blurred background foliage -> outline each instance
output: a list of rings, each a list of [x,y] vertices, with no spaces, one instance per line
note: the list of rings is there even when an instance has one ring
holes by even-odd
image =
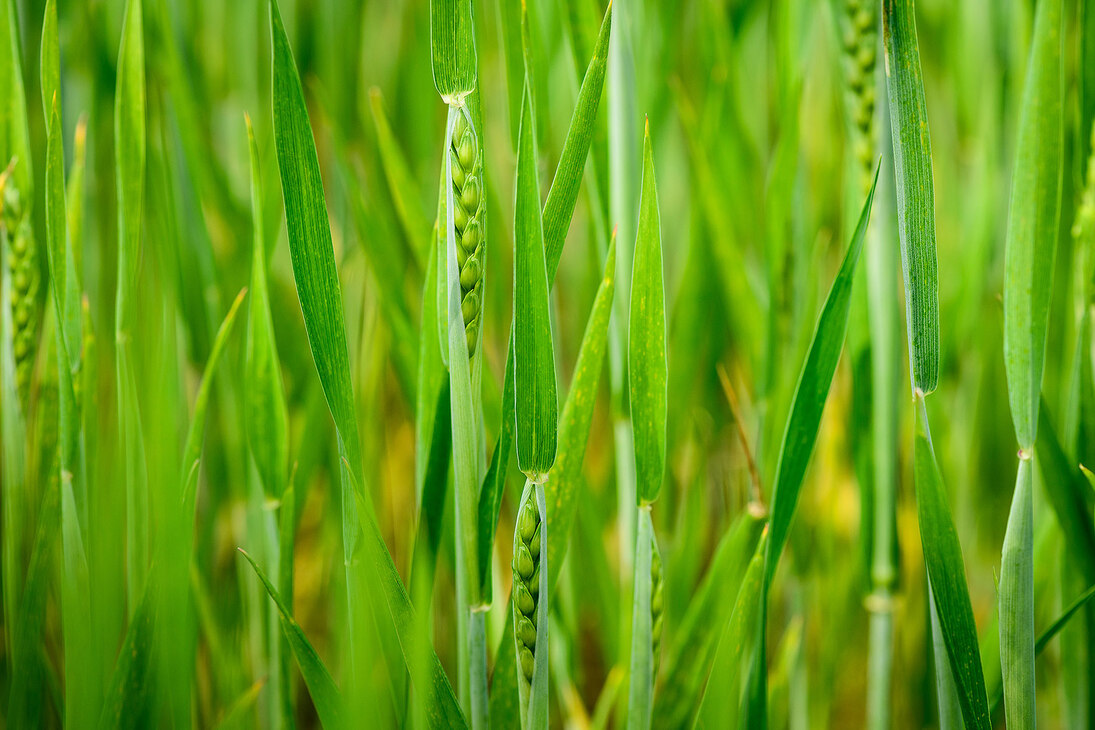
[[[561,391],[566,389],[601,272],[604,241],[616,224],[633,239],[635,220],[612,220],[609,148],[612,137],[632,145],[636,202],[642,123],[648,117],[658,171],[669,325],[669,457],[662,497],[653,513],[667,578],[665,633],[670,642],[729,522],[746,508],[752,486],[747,447],[767,501],[789,402],[821,302],[843,254],[859,204],[843,90],[841,3],[804,0],[617,0],[612,28],[630,39],[635,109],[616,129],[603,102],[586,176],[552,298]],[[265,186],[262,225],[269,245],[271,303],[290,416],[290,452],[299,523],[295,556],[295,616],[337,678],[344,673],[345,608],[335,438],[305,338],[285,237],[271,117],[269,11],[265,0],[145,0],[148,161],[134,352],[151,488],[177,468],[190,405],[218,323],[250,275],[252,233],[245,113],[253,120]],[[342,283],[367,482],[389,550],[405,578],[415,539],[415,366],[424,264],[416,252],[433,224],[446,111],[432,88],[427,0],[284,0],[281,5],[315,130]],[[989,627],[1016,458],[1003,372],[1001,295],[1006,214],[1018,110],[1030,40],[1033,1],[919,0],[917,20],[934,154],[942,326],[940,388],[930,407],[937,451],[963,548],[977,626]],[[867,615],[870,479],[856,479],[853,366],[846,353],[836,377],[784,564],[773,589],[769,636],[772,727],[857,727],[864,723],[867,670]],[[122,0],[59,1],[63,134],[70,165],[77,125],[87,121],[81,241],[86,298],[95,341],[85,419],[94,519],[91,581],[102,595],[93,620],[106,647],[120,643],[126,621],[112,332],[118,222],[114,178],[114,95]],[[192,589],[199,625],[194,688],[195,724],[268,725],[275,710],[262,693],[231,715],[252,684],[270,675],[268,599],[235,548],[258,552],[271,515],[247,452],[241,413],[244,342],[232,336],[214,387],[200,481]],[[584,461],[585,484],[553,609],[552,725],[587,727],[626,652],[617,629],[628,602],[621,592],[613,425],[607,367]],[[484,401],[487,444],[497,436],[511,297],[516,116],[520,87],[508,64],[510,0],[475,3],[489,218],[484,330]],[[1065,1],[1066,171],[1044,393],[1057,431],[1067,427],[1082,271],[1070,231],[1091,146],[1092,99],[1083,95],[1081,0]],[[912,414],[904,356],[897,511],[900,575],[895,607],[893,715],[897,728],[934,725],[931,638],[911,476]],[[546,190],[605,7],[600,0],[529,0],[541,182]],[[28,426],[34,440],[19,552],[26,559],[52,471],[51,337],[42,335]],[[1045,627],[1082,588],[1061,578],[1065,542],[1036,486],[1036,623]],[[44,1],[16,0],[36,192],[44,189],[46,128],[40,103],[38,52]],[[442,662],[454,677],[452,505],[448,505],[434,593],[434,642]],[[59,592],[51,588],[43,617],[41,723],[57,725],[62,708]],[[1049,726],[1065,726],[1067,659],[1056,641],[1039,659],[1039,714]],[[379,726],[394,726],[397,710],[380,648],[361,691]],[[898,246],[888,151],[874,217],[880,242]],[[513,462],[498,534],[511,535],[520,482]],[[487,621],[491,664],[502,637],[508,603],[497,599]],[[391,140],[408,177],[395,185],[381,159]],[[748,445],[740,439],[720,372],[738,398]],[[298,721],[317,723],[298,678]],[[44,242],[44,204],[33,202],[33,227]],[[509,565],[510,540],[498,539],[495,566]],[[507,596],[510,573],[498,569],[494,596]],[[0,688],[23,669],[3,662]],[[892,270],[893,298],[903,302],[899,272]],[[629,263],[622,259],[617,280],[625,293]],[[865,299],[856,299],[851,318],[864,317]]]

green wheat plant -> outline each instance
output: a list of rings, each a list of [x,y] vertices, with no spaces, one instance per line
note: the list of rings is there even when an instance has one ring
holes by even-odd
[[[0,0],[0,726],[16,728],[692,728],[1090,728],[1095,712],[1095,16],[1089,2],[958,0],[681,0],[236,0]]]

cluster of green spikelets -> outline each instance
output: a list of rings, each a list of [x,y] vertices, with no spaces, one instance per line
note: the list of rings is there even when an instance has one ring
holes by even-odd
[[[21,404],[25,409],[29,395],[30,380],[34,364],[37,321],[36,312],[40,279],[36,247],[28,215],[23,207],[19,192],[13,184],[3,185],[0,218],[0,234],[6,238],[8,256],[7,265],[10,271],[12,286],[10,303],[14,325],[13,346],[18,390]]]
[[[875,139],[874,118],[876,97],[874,81],[877,55],[876,48],[877,38],[875,4],[867,0],[845,0],[841,17],[842,46],[845,67],[846,85],[851,124],[853,152],[859,190],[864,191],[870,188],[875,162]]]
[[[479,153],[479,142],[465,106],[455,119],[451,139],[451,171],[454,204],[453,219],[458,244],[457,249],[462,301],[461,309],[466,334],[469,357],[474,355],[481,322],[484,237],[482,214],[484,207],[482,183],[482,157]]]
[[[513,571],[513,600],[520,679],[531,686],[533,676],[537,634],[537,610],[539,597],[540,557],[542,541],[541,534],[541,520],[536,497],[536,490],[530,489],[520,510],[512,565]]]

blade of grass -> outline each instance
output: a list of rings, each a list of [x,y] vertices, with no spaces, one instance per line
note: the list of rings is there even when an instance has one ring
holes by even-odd
[[[523,97],[517,162],[514,263],[514,322],[516,441],[519,468],[535,483],[542,483],[555,461],[557,448],[558,422],[557,388],[549,311],[547,275],[536,163],[535,126],[531,108],[530,92],[527,86]]]
[[[990,726],[985,685],[976,631],[958,536],[946,502],[942,478],[934,454],[923,397],[916,397],[916,433],[914,445],[914,475],[917,495],[917,510],[926,567],[942,636],[958,693],[958,699],[966,727],[987,730]]]
[[[131,341],[136,312],[135,293],[143,208],[146,141],[145,110],[146,100],[142,0],[128,0],[119,55],[115,109],[115,161],[118,215],[118,266],[115,310],[116,379],[120,441],[123,449],[125,469],[127,530],[127,605],[131,619],[139,604],[148,568],[149,554],[147,475],[145,471],[145,448],[141,437],[140,412],[131,351]]]
[[[906,297],[906,313],[913,389],[925,394],[931,393],[938,384],[939,347],[938,279],[936,255],[935,209],[930,136],[916,30],[914,0],[882,0],[882,29],[886,81],[893,144],[899,230]]]
[[[282,630],[289,643],[290,647],[300,669],[322,725],[326,728],[341,728],[345,726],[343,715],[343,703],[339,691],[326,667],[281,597],[279,593],[260,568],[247,552],[240,548],[239,552],[249,563],[277,607]]]
[[[1021,460],[1003,545],[999,595],[1000,645],[1006,716],[1009,728],[1033,728],[1035,724],[1035,684],[1032,463],[1036,440],[1061,201],[1063,130],[1063,94],[1061,62],[1061,0],[1041,0],[1037,7],[1032,47],[1020,115],[1017,154],[1007,228],[1004,285],[1004,356],[1009,398]]]
[[[543,210],[544,241],[549,290],[553,285],[580,189],[580,184],[595,130],[597,113],[603,92],[613,8],[611,2],[605,12],[594,53],[587,68],[572,116],[566,139]],[[484,595],[489,595],[490,565],[486,558],[495,535],[509,461],[513,446],[515,418],[503,416],[490,468],[484,480],[480,495],[480,559]],[[515,413],[514,371],[514,332],[510,331],[503,384],[502,414]],[[506,695],[516,704],[516,686],[506,683],[506,692],[494,692],[495,697]],[[554,529],[551,534],[567,536],[568,529]],[[564,512],[559,519],[569,519]],[[501,676],[512,676],[512,672]]]
[[[644,131],[643,166],[638,224],[631,284],[628,365],[631,413],[633,428],[638,504],[649,504],[657,499],[664,476],[666,453],[667,386],[666,322],[660,217],[648,120]]]
[[[298,73],[276,0],[270,2],[272,36],[275,138],[284,194],[290,251],[309,343],[322,386],[337,431],[342,465],[344,514],[343,533],[348,572],[352,567],[358,542],[363,544],[365,562],[373,572],[381,591],[348,595],[351,620],[360,620],[366,601],[387,603],[381,630],[395,631],[413,681],[425,697],[428,718],[433,727],[462,727],[466,725],[450,686],[432,648],[418,634],[414,611],[377,526],[371,501],[361,482],[361,462],[341,295],[316,150]],[[352,579],[347,582],[356,589],[361,583]]]
[[[704,694],[703,689],[721,639],[720,627],[725,627],[730,618],[766,522],[766,514],[752,509],[738,516],[720,541],[712,562],[675,633],[676,637],[668,654],[664,682],[656,694],[653,715],[653,726],[661,728],[683,727],[694,714]]]
[[[755,643],[757,622],[763,619],[764,585],[768,530],[764,528],[757,543],[756,549],[743,576],[728,622],[715,627],[719,637],[714,655],[711,679],[703,693],[692,727],[715,728],[737,727],[742,668],[749,663],[748,648]],[[716,693],[714,688],[732,690],[729,698]]]

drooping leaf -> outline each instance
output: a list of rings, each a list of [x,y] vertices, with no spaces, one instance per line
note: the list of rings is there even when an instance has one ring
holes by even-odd
[[[743,578],[726,628],[715,627],[719,637],[711,674],[711,679],[702,697],[694,726],[701,728],[717,728],[736,727],[739,723],[739,711],[738,704],[743,667],[749,665],[749,647],[753,642],[758,620],[761,616],[764,597],[764,568],[768,531],[764,530]],[[731,690],[729,696],[720,693],[727,689]]]
[[[343,715],[343,702],[339,691],[331,675],[278,592],[251,556],[241,548],[239,551],[251,566],[277,607],[282,631],[289,643],[293,655],[297,662],[322,725],[326,728],[341,728],[345,726]]]

